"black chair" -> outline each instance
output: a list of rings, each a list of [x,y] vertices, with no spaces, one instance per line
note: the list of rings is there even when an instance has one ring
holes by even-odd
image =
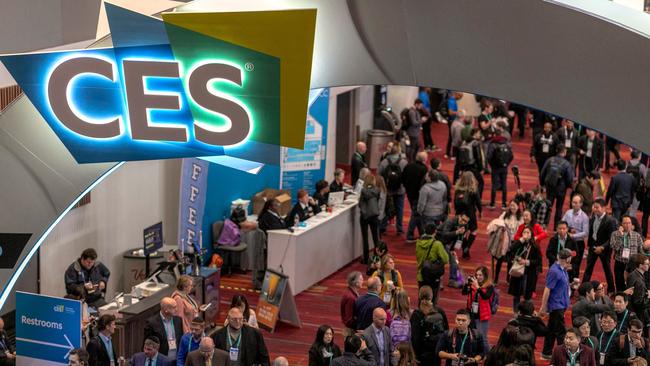
[[[217,221],[212,224],[212,240],[214,251],[223,258],[223,264],[221,273],[224,274],[224,269],[227,269],[227,274],[232,275],[232,268],[235,266],[239,266],[243,254],[247,249],[248,245],[246,243],[242,242],[234,246],[218,244],[218,242],[224,222],[222,221]]]

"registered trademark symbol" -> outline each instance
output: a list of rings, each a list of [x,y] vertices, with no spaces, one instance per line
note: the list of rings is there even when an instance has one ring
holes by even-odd
[[[245,65],[245,69],[248,71],[253,71],[254,69],[254,64],[250,62],[247,62]]]

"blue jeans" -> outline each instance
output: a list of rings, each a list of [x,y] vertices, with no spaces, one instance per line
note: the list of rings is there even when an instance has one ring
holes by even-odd
[[[396,210],[396,228],[397,232],[402,233],[403,231],[403,224],[404,202],[404,198],[405,194],[389,193],[387,199],[392,199]],[[380,227],[380,232],[385,232],[389,220],[386,216],[382,221]]]
[[[455,258],[452,257],[452,248],[455,243],[453,243],[449,246],[445,245],[445,249],[448,255],[449,259],[449,281],[456,281],[458,277],[458,265]]]

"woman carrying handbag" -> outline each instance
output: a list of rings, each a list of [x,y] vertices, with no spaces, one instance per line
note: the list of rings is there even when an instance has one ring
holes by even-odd
[[[516,312],[522,296],[526,300],[530,300],[534,291],[535,291],[539,273],[541,273],[542,267],[542,255],[539,247],[534,239],[531,227],[524,227],[521,233],[521,237],[512,245],[507,257],[511,258],[510,281],[508,290],[508,294],[513,295],[513,312]]]

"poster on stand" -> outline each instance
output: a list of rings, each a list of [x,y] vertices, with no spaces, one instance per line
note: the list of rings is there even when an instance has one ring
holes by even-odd
[[[298,313],[293,294],[287,276],[281,273],[268,269],[265,274],[257,310],[258,310],[257,318],[259,326],[273,333],[278,321],[281,321],[293,325],[297,327],[301,327],[301,322]]]

